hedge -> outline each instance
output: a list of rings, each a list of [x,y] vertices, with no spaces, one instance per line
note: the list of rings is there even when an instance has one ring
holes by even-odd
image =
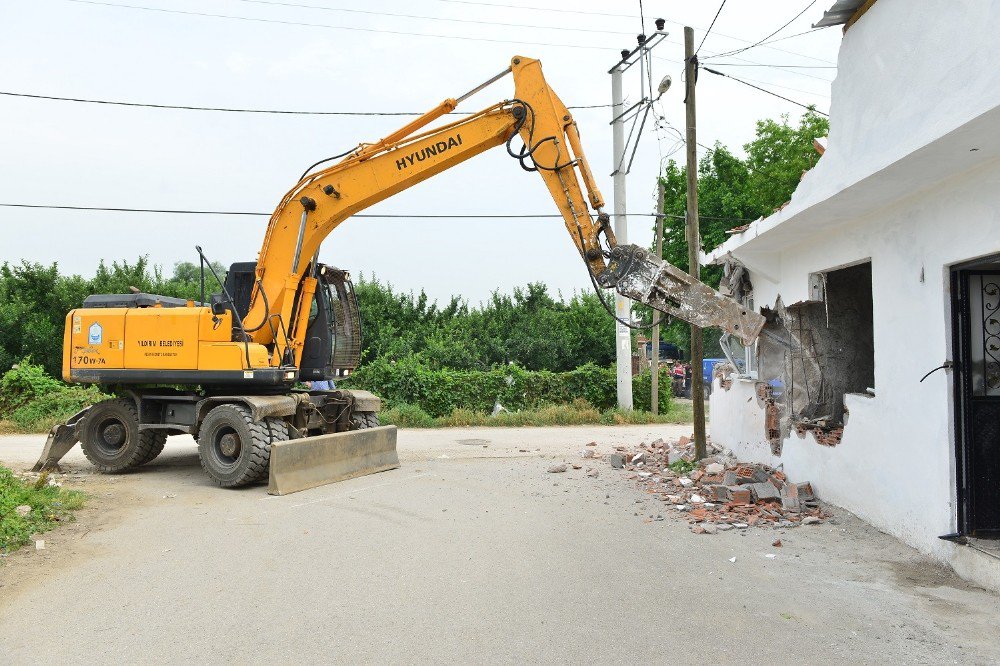
[[[492,411],[496,401],[511,411],[536,408],[543,405],[568,403],[581,398],[600,411],[616,407],[617,399],[615,368],[586,364],[570,372],[528,371],[514,364],[484,371],[443,369],[430,369],[411,356],[394,361],[380,358],[366,364],[338,385],[343,387],[369,390],[383,398],[389,406],[415,405],[434,417],[448,416],[456,409],[467,409],[482,413]],[[633,379],[636,409],[648,410],[650,390],[650,374],[646,373]],[[671,397],[669,372],[661,368],[660,393],[660,411],[665,414],[670,408]]]

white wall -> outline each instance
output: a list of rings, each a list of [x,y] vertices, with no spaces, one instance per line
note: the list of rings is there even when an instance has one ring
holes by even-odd
[[[784,443],[781,457],[773,457],[764,435],[764,415],[750,383],[737,381],[728,392],[716,386],[711,399],[711,432],[713,440],[731,448],[740,458],[783,465],[793,480],[812,481],[820,498],[847,508],[879,528],[926,552],[955,563],[957,548],[936,537],[955,531],[954,439],[952,421],[952,376],[940,370],[919,384],[922,375],[951,357],[949,265],[1000,251],[1000,161],[995,161],[917,194],[875,214],[848,221],[834,231],[813,236],[796,247],[781,250],[776,261],[780,278],[776,283],[751,272],[757,306],[772,305],[785,288],[804,292],[809,274],[868,259],[872,263],[876,398],[847,396],[849,415],[841,443],[834,447],[819,446],[810,435],[803,438],[793,433]]]
[[[845,33],[838,59],[837,77],[832,87],[831,126],[828,151],[808,175],[796,196],[817,202],[878,171],[1000,104],[1000,67],[995,66],[1000,52],[996,31],[1000,21],[1000,0],[952,0],[945,2],[902,0],[880,0]]]

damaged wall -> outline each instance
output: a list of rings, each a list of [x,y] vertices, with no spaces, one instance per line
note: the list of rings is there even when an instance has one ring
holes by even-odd
[[[954,500],[955,486],[952,375],[939,370],[920,383],[921,376],[951,357],[950,297],[947,277],[950,265],[995,252],[1000,239],[1000,164],[999,160],[984,168],[965,172],[872,215],[843,221],[843,225],[776,252],[769,271],[781,277],[776,283],[750,267],[754,294],[759,303],[775,303],[780,292],[811,297],[810,275],[870,259],[872,314],[871,335],[856,335],[853,340],[859,348],[871,345],[874,362],[870,381],[862,382],[864,374],[844,379],[850,389],[839,393],[848,414],[842,440],[835,446],[822,446],[820,432],[782,434],[779,448],[774,451],[766,435],[765,403],[758,398],[756,381],[734,378],[729,391],[716,384],[710,398],[711,439],[730,448],[742,459],[780,465],[793,477],[810,478],[820,498],[848,509],[875,526],[928,553],[963,567],[955,547],[936,537],[954,531]],[[783,355],[771,355],[760,362],[760,379],[779,377],[784,368]],[[837,308],[842,290],[850,298],[849,280],[842,284],[826,284],[830,307]],[[806,303],[807,320],[826,322],[823,304]],[[868,387],[877,387],[876,397],[860,395]],[[776,319],[780,309],[791,309],[779,304],[770,315]]]
[[[782,406],[781,435],[786,437],[792,426],[815,426],[828,430],[837,429],[844,424],[844,394],[865,393],[867,388],[875,386],[871,264],[867,262],[822,274],[820,283],[825,285],[823,301],[798,303],[785,307],[779,297],[773,310],[764,309],[769,335],[761,339],[758,346],[758,380],[773,387]]]

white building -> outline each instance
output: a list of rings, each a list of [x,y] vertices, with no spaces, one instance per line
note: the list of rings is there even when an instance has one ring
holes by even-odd
[[[820,498],[848,509],[880,529],[953,566],[960,575],[987,587],[1000,587],[1000,277],[1000,0],[956,0],[946,3],[906,0],[837,0],[824,21],[845,25],[833,94],[828,145],[818,164],[805,175],[787,207],[754,223],[702,259],[746,267],[750,304],[768,316],[771,335],[746,352],[751,362],[746,374],[715,382],[711,399],[711,437],[743,458],[783,467],[793,480],[810,480]]]

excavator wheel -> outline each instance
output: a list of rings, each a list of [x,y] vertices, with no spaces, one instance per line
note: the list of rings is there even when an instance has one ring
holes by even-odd
[[[241,404],[225,404],[212,409],[201,424],[198,437],[199,453],[201,464],[206,473],[222,487],[240,487],[258,482],[267,478],[272,431],[280,435],[280,429],[271,422],[277,419],[253,420],[250,409]],[[287,439],[287,427],[284,427],[284,439]]]
[[[153,440],[152,444],[147,455],[137,462],[136,466],[144,465],[155,459],[163,450],[168,436],[165,431],[144,431],[143,436],[149,435]]]
[[[381,425],[377,412],[356,412],[351,416],[352,428],[354,430],[366,429],[379,427]]]
[[[163,448],[165,434],[154,431],[138,431],[138,412],[134,401],[128,398],[120,398],[101,402],[91,407],[80,425],[79,437],[82,450],[90,462],[102,473],[117,473],[127,471],[153,459]]]

